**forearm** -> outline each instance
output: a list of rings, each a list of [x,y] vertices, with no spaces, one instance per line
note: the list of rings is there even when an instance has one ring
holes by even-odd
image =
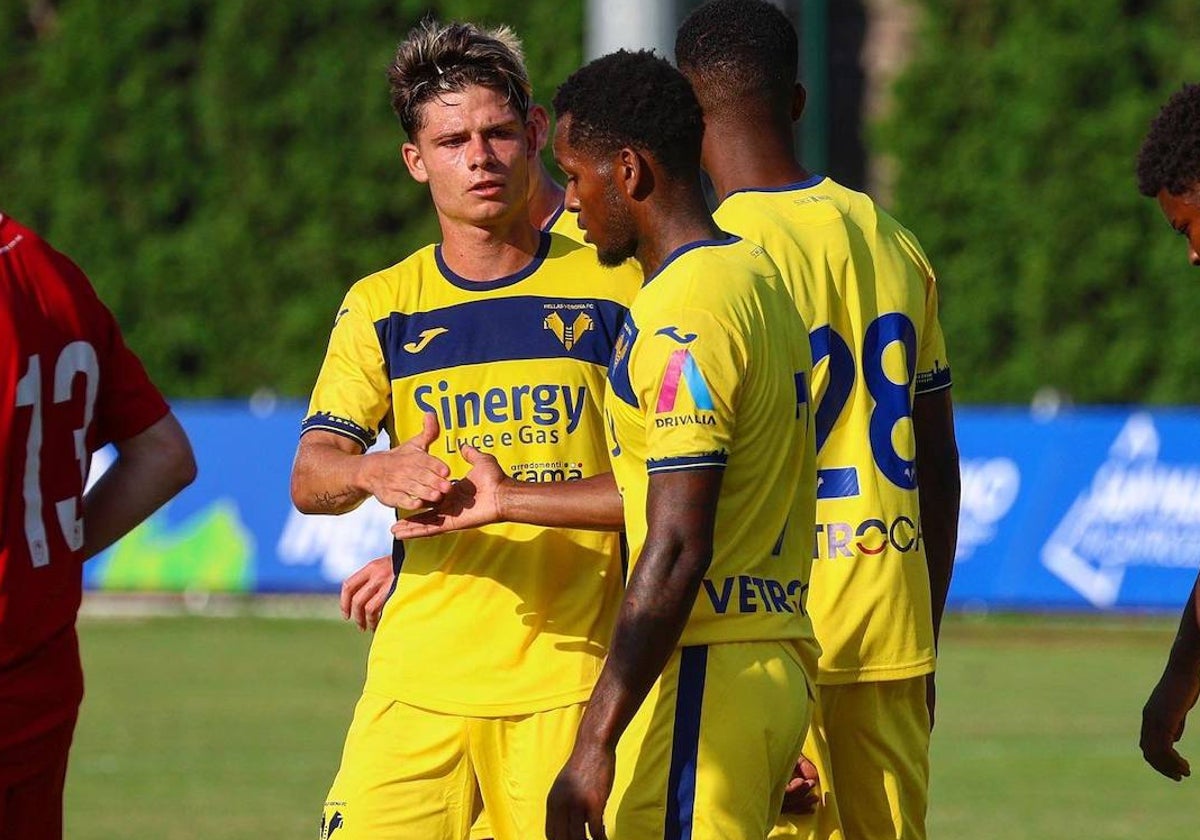
[[[312,439],[317,432],[310,432],[301,439],[293,469],[291,481],[291,494],[293,503],[300,512],[310,514],[340,514],[355,509],[371,494],[360,483],[360,475],[364,454]]]
[[[84,542],[80,553],[85,560],[104,550],[148,517],[195,479],[196,466],[189,442],[173,415],[168,415],[148,430],[130,441],[117,444],[118,458],[85,495],[83,501]]]
[[[1182,672],[1195,673],[1200,672],[1200,578],[1199,576],[1188,601],[1183,610],[1176,637],[1172,646],[1168,661],[1168,667]]]
[[[959,458],[955,435],[952,403],[949,388],[941,391],[916,396],[914,402],[913,421],[915,437],[921,528],[928,569],[935,646],[939,637],[940,627],[952,575],[956,548],[961,489]]]
[[[630,581],[617,621],[607,659],[580,726],[580,738],[613,749],[677,646],[695,601],[705,571],[711,558],[711,551],[688,551],[677,544],[648,544],[641,554]]]
[[[960,486],[956,460],[953,471],[948,471],[936,481],[927,482],[923,473],[920,488],[921,524],[930,586],[931,604],[935,643],[938,638],[953,571],[956,546],[960,498]]]
[[[538,483],[534,482],[506,481],[497,491],[497,505],[502,519],[506,521],[544,526],[609,531],[621,531],[624,525],[622,503],[612,472],[575,481]]]

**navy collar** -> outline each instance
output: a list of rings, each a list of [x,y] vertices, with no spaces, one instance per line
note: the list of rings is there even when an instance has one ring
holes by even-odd
[[[443,257],[441,243],[435,247],[435,258],[438,269],[449,283],[461,289],[468,291],[489,291],[506,287],[518,283],[533,274],[542,264],[550,250],[551,240],[550,234],[544,230],[539,232],[539,246],[530,263],[516,273],[488,281],[472,281],[457,274],[449,268]]]
[[[726,198],[741,193],[771,193],[786,192],[812,188],[825,180],[826,176],[817,174],[813,174],[807,179],[797,182],[776,187],[750,187],[732,191]]]
[[[549,231],[558,221],[562,215],[565,209],[565,203],[560,203],[555,211],[551,215],[541,229],[543,231]]]

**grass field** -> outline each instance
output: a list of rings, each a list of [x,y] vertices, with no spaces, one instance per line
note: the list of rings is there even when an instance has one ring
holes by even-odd
[[[80,623],[89,690],[76,738],[68,784],[66,836],[75,840],[195,840],[315,838],[320,805],[338,761],[341,741],[360,687],[368,639],[345,625],[328,621],[250,618],[159,618],[155,619],[85,619]],[[1173,630],[1173,621],[1000,617],[948,620],[942,645],[938,723],[934,739],[931,836],[947,840],[1152,840],[1194,837],[1200,806],[1200,777],[1177,786],[1144,767],[1136,746],[1140,707],[1162,664]],[[1200,761],[1200,736],[1191,733],[1182,744],[1184,754]]]

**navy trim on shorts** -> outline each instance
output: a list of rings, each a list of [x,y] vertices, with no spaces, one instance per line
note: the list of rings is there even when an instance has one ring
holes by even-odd
[[[667,794],[667,805],[664,835],[665,840],[692,840],[693,822],[702,705],[706,672],[708,645],[685,647],[681,648],[671,758]]]

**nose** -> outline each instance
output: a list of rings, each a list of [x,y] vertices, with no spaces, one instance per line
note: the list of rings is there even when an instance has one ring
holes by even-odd
[[[580,213],[580,206],[576,186],[573,179],[569,179],[565,190],[564,201],[564,209],[572,213]]]
[[[1200,256],[1195,245],[1189,244],[1188,254],[1191,265],[1196,267],[1200,267]]]
[[[468,163],[472,169],[482,168],[488,165],[492,160],[494,156],[491,146],[487,139],[480,135],[473,135],[468,143]]]

